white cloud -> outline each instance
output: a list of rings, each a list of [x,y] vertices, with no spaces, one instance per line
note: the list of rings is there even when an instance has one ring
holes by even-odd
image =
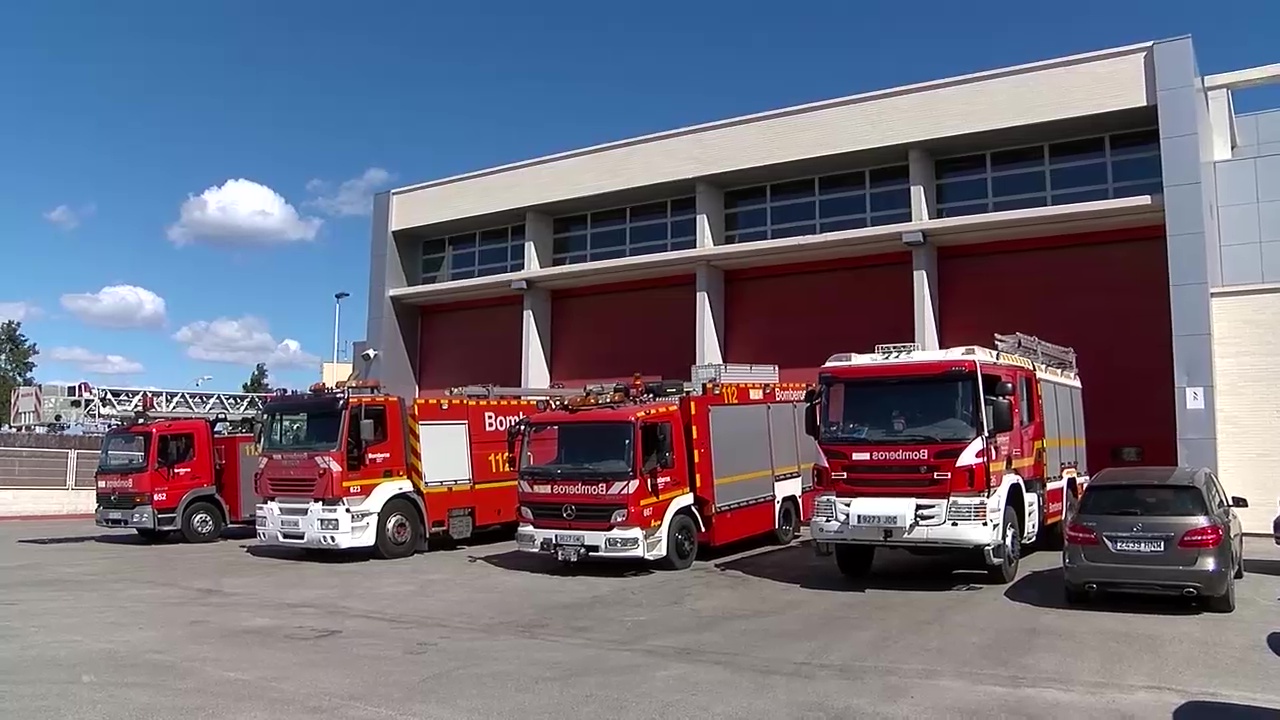
[[[320,218],[303,216],[279,194],[267,186],[243,178],[227,180],[223,185],[210,187],[198,196],[190,195],[181,207],[179,220],[169,227],[167,233],[170,240],[179,246],[201,241],[233,245],[285,243],[314,240],[323,222]]]
[[[330,182],[318,179],[310,180],[306,186],[307,191],[317,196],[303,203],[307,207],[311,207],[324,214],[337,217],[352,216],[368,216],[372,211],[372,196],[395,179],[394,175],[384,169],[374,167],[366,170],[360,176],[342,182],[335,190]]]
[[[0,322],[11,320],[22,322],[36,318],[43,314],[41,309],[32,303],[21,301],[14,302],[0,302]]]
[[[271,368],[295,367],[317,365],[321,362],[318,357],[305,352],[298,341],[288,338],[278,341],[272,336],[265,320],[251,316],[245,316],[238,319],[221,317],[211,321],[197,321],[184,326],[173,335],[174,340],[187,346],[186,353],[190,358],[205,361],[252,365],[263,361]]]
[[[48,356],[51,360],[75,364],[83,372],[110,375],[139,374],[143,372],[145,368],[142,364],[120,355],[96,353],[80,347],[55,347],[49,351]]]
[[[114,328],[161,327],[166,321],[166,304],[164,299],[148,289],[130,285],[106,286],[96,293],[69,293],[61,296],[61,306],[86,323],[97,326]]]
[[[61,229],[69,231],[74,229],[80,225],[83,219],[93,215],[96,211],[96,205],[91,203],[78,209],[74,209],[66,204],[59,205],[52,210],[43,213],[43,217],[48,221]]]

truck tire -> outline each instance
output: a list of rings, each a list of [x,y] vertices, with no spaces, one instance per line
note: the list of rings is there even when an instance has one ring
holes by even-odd
[[[698,550],[698,528],[692,518],[684,514],[676,514],[672,520],[667,532],[667,552],[661,563],[663,568],[669,570],[684,570],[690,567],[696,558]]]
[[[799,513],[793,500],[784,500],[779,508],[774,535],[775,544],[788,545],[800,535],[799,519]]]
[[[183,513],[180,528],[182,534],[185,540],[190,543],[207,543],[218,539],[224,527],[221,511],[213,504],[205,501],[198,501],[190,504]]]
[[[1017,512],[1011,505],[1006,505],[1002,516],[1000,540],[1004,547],[1000,563],[993,567],[988,565],[987,572],[989,581],[995,584],[1008,584],[1016,578],[1020,562],[1021,547],[1020,528],[1017,517]]]
[[[401,497],[387,503],[379,514],[374,548],[376,556],[381,559],[397,559],[410,556],[416,552],[421,536],[421,528],[417,514],[411,503]]]
[[[869,574],[873,564],[876,550],[875,546],[863,545],[837,544],[835,548],[835,556],[837,568],[846,577],[850,579],[862,579]]]

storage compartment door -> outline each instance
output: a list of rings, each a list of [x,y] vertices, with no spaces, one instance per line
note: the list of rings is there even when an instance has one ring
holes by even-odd
[[[421,461],[424,483],[428,485],[446,485],[470,482],[472,477],[470,450],[470,440],[468,424],[464,421],[455,422],[420,422],[418,430],[422,456]]]

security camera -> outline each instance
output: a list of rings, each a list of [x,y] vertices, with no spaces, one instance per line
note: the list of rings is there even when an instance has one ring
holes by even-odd
[[[371,362],[378,355],[378,351],[372,348],[368,348],[362,352],[360,357],[367,362]]]

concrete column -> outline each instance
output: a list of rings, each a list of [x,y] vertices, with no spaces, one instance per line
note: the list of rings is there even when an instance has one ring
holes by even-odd
[[[527,387],[545,388],[550,386],[551,301],[550,291],[537,287],[525,289],[523,296],[522,337],[522,386]]]
[[[723,244],[724,238],[724,199],[722,189],[702,182],[696,184],[695,198],[697,218],[696,225],[696,247],[711,247]]]
[[[527,211],[525,221],[525,270],[530,271],[552,267],[553,243],[553,227],[552,218],[544,214],[532,211]]]
[[[937,260],[936,247],[928,243],[922,232],[903,233],[902,242],[910,249],[912,256],[913,295],[914,313],[914,340],[923,350],[935,350],[940,348],[938,325],[939,311],[937,289]]]
[[[1207,93],[1212,130],[1213,142],[1213,160],[1218,161],[1231,159],[1236,142],[1235,119],[1232,98],[1230,91],[1224,88],[1212,90]]]
[[[421,244],[416,242],[399,244],[390,229],[391,197],[389,191],[375,195],[372,216],[369,295],[366,334],[366,346],[377,351],[377,356],[366,367],[367,377],[378,379],[389,392],[410,398],[418,395],[419,339],[421,308],[393,303],[388,293],[418,280],[420,274]]]
[[[696,274],[696,331],[695,364],[719,364],[724,362],[723,330],[724,326],[724,282],[722,270],[709,264],[704,263],[697,266]]]
[[[909,178],[911,187],[912,220],[918,222],[937,218],[935,184],[935,168],[932,156],[925,150],[918,148],[911,148],[908,152]]]
[[[1217,468],[1217,457],[1211,300],[1210,287],[1221,283],[1222,270],[1216,210],[1215,142],[1209,102],[1200,77],[1190,37],[1155,43],[1153,52],[1161,153],[1172,333],[1175,396],[1178,463]]]

